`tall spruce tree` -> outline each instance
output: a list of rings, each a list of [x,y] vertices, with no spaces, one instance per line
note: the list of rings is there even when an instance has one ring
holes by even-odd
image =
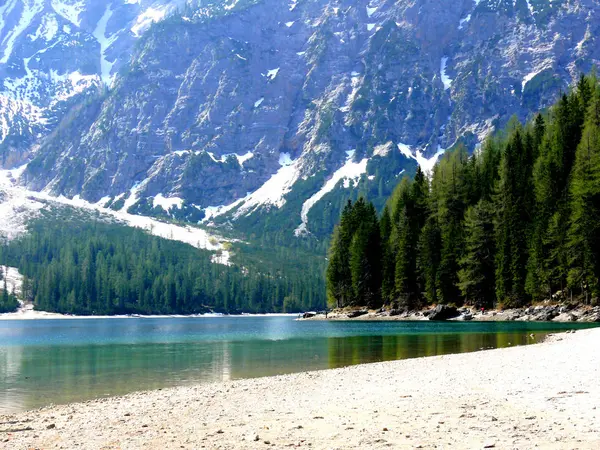
[[[388,303],[394,299],[395,289],[394,279],[395,273],[395,261],[390,242],[392,230],[392,223],[388,205],[386,205],[382,213],[380,221],[380,235],[382,258],[382,282],[381,293],[383,302]]]
[[[495,295],[495,260],[494,212],[491,204],[482,200],[476,205],[469,208],[465,214],[465,252],[460,261],[460,269],[458,274],[459,286],[467,304],[478,308],[483,307],[489,308],[494,305]]]
[[[466,184],[466,174],[469,158],[463,146],[451,152],[447,152],[444,157],[438,164],[434,173],[432,184],[434,190],[432,195],[435,197],[441,241],[440,250],[440,257],[437,275],[437,300],[446,303],[460,303],[461,295],[458,285],[458,269],[463,250],[463,230],[462,223],[465,209],[468,205],[468,188]]]
[[[503,154],[500,169],[500,175],[495,205],[497,213],[496,222],[496,239],[497,243],[496,266],[496,293],[499,301],[506,305],[519,306],[526,303],[527,299],[525,288],[528,255],[527,246],[527,234],[529,223],[528,205],[527,200],[529,196],[528,188],[530,171],[532,162],[527,160],[528,154],[525,147],[522,128],[517,127],[510,137]]]
[[[430,304],[437,303],[438,299],[437,293],[438,287],[438,273],[440,261],[440,257],[441,237],[436,215],[431,215],[427,220],[421,233],[419,240],[417,260],[418,268],[422,278],[423,284],[423,290],[426,302]]]

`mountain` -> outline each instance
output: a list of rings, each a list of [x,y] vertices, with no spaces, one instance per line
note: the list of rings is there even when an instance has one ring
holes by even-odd
[[[117,0],[109,2],[101,0],[6,0],[0,8],[0,152],[3,156],[3,163],[10,156],[12,161],[22,158],[24,153],[30,152],[48,133],[54,129],[68,110],[87,96],[94,95],[111,85],[122,64],[127,62],[132,48],[137,39],[153,22],[161,19],[181,3],[169,0],[148,1],[144,0]]]
[[[12,0],[0,8],[0,82],[5,86],[0,98],[1,143],[7,165],[29,162],[19,181],[30,189],[84,199],[117,210],[231,227],[248,233],[327,236],[347,199],[364,193],[380,207],[404,173],[413,173],[418,164],[429,170],[439,154],[460,142],[472,151],[488,133],[505,125],[513,114],[522,119],[552,103],[583,72],[589,71],[600,58],[596,37],[600,23],[599,4],[592,0],[290,0],[233,0],[179,4],[171,2]]]

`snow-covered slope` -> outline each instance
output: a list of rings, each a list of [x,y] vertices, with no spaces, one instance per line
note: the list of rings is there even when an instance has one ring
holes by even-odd
[[[18,185],[19,178],[25,169],[25,165],[17,169],[9,170],[0,170],[0,237],[13,239],[26,232],[27,222],[37,217],[42,210],[55,206],[64,205],[86,210],[97,211],[122,223],[132,227],[142,228],[153,235],[186,243],[198,248],[209,250],[216,253],[213,259],[215,263],[230,265],[229,253],[223,244],[227,241],[217,235],[197,227],[181,226],[163,222],[147,217],[129,214],[125,211],[116,211],[104,207],[102,201],[93,204],[78,198],[68,199],[62,196],[54,197],[44,192],[29,191]]]

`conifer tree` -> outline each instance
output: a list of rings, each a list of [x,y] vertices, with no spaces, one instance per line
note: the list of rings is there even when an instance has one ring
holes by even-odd
[[[468,190],[465,177],[469,158],[463,146],[451,152],[446,154],[434,171],[433,182],[435,200],[437,204],[438,221],[441,241],[439,266],[437,272],[437,298],[440,302],[449,303],[460,303],[461,295],[458,285],[458,269],[463,250],[463,232],[462,223],[465,209],[468,205]]]
[[[440,261],[440,257],[441,237],[436,215],[430,215],[424,226],[419,239],[417,265],[423,281],[423,290],[426,302],[430,304],[437,303],[438,277],[438,273]]]
[[[476,205],[469,208],[465,214],[465,255],[460,259],[459,286],[467,304],[476,306],[477,308],[484,307],[488,308],[493,306],[495,297],[495,263],[494,258],[495,254],[494,217],[493,207],[487,202],[481,201]]]
[[[518,127],[512,134],[506,146],[502,158],[496,203],[496,240],[497,244],[496,265],[496,293],[499,301],[509,305],[520,306],[526,302],[525,283],[527,272],[527,241],[526,236],[528,228],[527,199],[527,193],[530,169],[530,164],[526,159],[527,155],[523,139],[522,129]]]
[[[381,293],[383,302],[388,303],[392,301],[394,297],[395,289],[394,279],[395,273],[395,263],[390,241],[392,230],[392,225],[389,208],[386,204],[382,213],[380,221],[380,234],[382,258],[382,282]]]

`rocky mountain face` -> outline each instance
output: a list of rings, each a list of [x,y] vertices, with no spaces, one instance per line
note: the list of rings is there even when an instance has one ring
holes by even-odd
[[[20,181],[32,188],[142,214],[229,225],[245,230],[286,230],[300,235],[329,233],[345,200],[364,193],[376,202],[384,200],[403,173],[412,173],[418,163],[428,170],[440,152],[460,142],[472,149],[494,128],[502,127],[514,113],[521,119],[553,102],[581,73],[589,71],[600,58],[596,37],[600,26],[600,6],[593,0],[230,0],[181,5],[130,0],[9,0],[0,10],[0,77],[5,86],[0,96],[1,143],[13,160],[31,160]]]
[[[0,150],[3,165],[15,163],[34,148],[50,132],[54,130],[66,112],[87,97],[94,96],[111,85],[122,64],[127,62],[135,41],[150,25],[178,7],[178,2],[166,0],[52,0],[4,0],[0,6]]]

